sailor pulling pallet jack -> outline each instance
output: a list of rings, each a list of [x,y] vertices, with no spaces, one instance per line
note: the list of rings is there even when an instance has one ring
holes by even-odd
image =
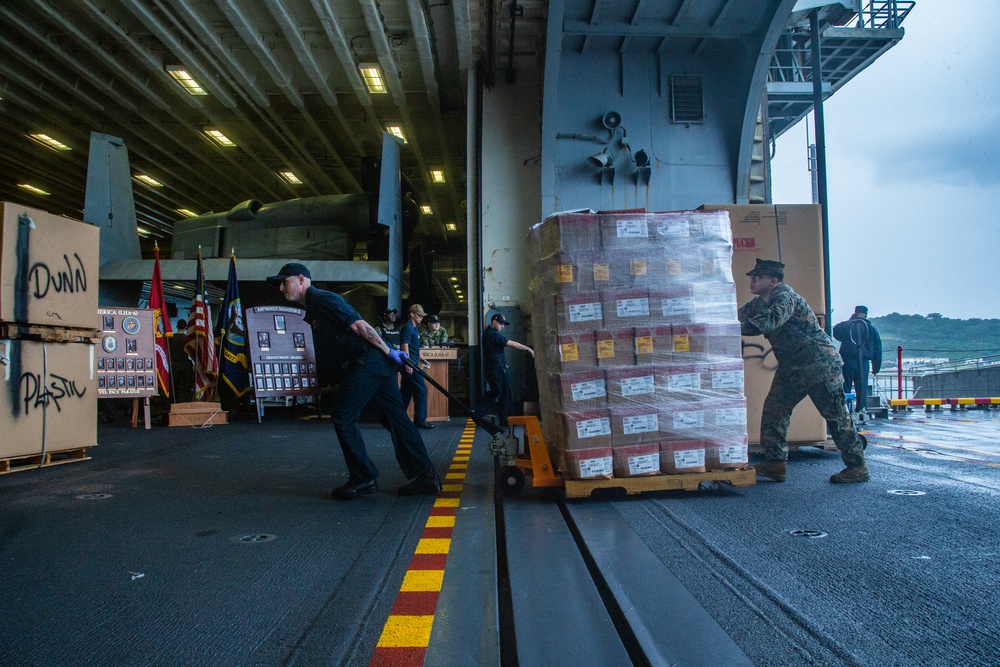
[[[843,386],[842,360],[831,339],[819,325],[814,313],[805,300],[784,283],[784,263],[757,258],[755,268],[746,274],[750,277],[750,291],[756,297],[738,310],[742,336],[763,335],[771,345],[778,365],[762,410],[760,439],[766,461],[754,465],[757,475],[781,482],[786,481],[788,450],[786,437],[792,410],[808,395],[828,425],[832,438],[841,453],[846,468],[830,477],[832,483],[868,482],[870,478],[864,454],[864,444],[847,409]]]

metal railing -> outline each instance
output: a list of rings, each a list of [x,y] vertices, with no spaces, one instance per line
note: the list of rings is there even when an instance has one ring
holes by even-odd
[[[903,21],[916,4],[916,0],[871,0],[859,13],[855,27],[866,28],[889,29],[898,29]]]

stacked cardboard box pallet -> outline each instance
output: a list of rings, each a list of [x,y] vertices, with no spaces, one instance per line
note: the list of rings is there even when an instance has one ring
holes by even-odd
[[[97,397],[93,339],[99,334],[93,326],[98,302],[99,229],[92,225],[11,203],[0,203],[0,404],[0,461],[0,472],[87,458],[81,454],[96,444]]]
[[[687,211],[651,214],[642,212],[558,214],[531,229],[532,262],[538,269],[532,285],[534,334],[544,435],[566,480],[595,480],[740,469],[747,465],[747,433],[740,332],[731,264],[732,242],[727,212]]]
[[[168,417],[168,427],[180,426],[203,427],[228,423],[228,413],[222,410],[221,404],[217,402],[186,402],[172,404]]]

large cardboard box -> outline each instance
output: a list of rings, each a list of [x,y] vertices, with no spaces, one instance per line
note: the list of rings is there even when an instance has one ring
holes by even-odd
[[[23,340],[0,340],[0,354],[7,363],[0,366],[0,459],[95,446],[97,442],[97,394],[94,345],[81,343],[47,343]]]
[[[0,230],[0,321],[39,325],[93,329],[95,312],[98,306],[98,277],[100,252],[99,229],[93,225],[9,202],[1,202],[2,226]]]
[[[806,299],[822,323],[826,320],[823,268],[821,208],[817,205],[704,205],[704,210],[725,210],[729,212],[733,238],[732,270],[735,279],[738,306],[747,303],[753,296],[749,291],[749,279],[744,275],[754,267],[756,258],[780,260],[785,264],[785,282]],[[759,444],[761,411],[774,374],[776,363],[769,343],[761,336],[743,338],[743,351],[749,440],[751,444]],[[788,441],[795,443],[824,442],[827,438],[825,421],[807,397],[794,409],[788,432]]]

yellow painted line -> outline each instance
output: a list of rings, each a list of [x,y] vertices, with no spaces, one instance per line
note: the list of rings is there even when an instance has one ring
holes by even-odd
[[[455,472],[467,471],[468,465],[464,463],[458,462],[459,463],[454,463],[450,466],[449,471],[457,471]]]
[[[429,528],[439,528],[454,527],[455,523],[455,516],[430,516],[425,525]]]
[[[420,554],[446,554],[449,552],[451,540],[450,538],[421,538],[416,548],[415,553]]]
[[[459,507],[460,498],[437,498],[434,503],[434,507],[442,507],[455,508]]]
[[[377,646],[389,648],[424,647],[428,645],[434,618],[433,614],[423,616],[389,616],[385,625]]]
[[[442,491],[451,492],[461,492],[463,488],[463,484],[442,484]]]
[[[405,574],[403,583],[399,589],[403,592],[417,592],[440,591],[443,582],[444,570],[408,570]]]
[[[446,480],[464,480],[466,475],[463,473],[448,473],[444,476]]]

